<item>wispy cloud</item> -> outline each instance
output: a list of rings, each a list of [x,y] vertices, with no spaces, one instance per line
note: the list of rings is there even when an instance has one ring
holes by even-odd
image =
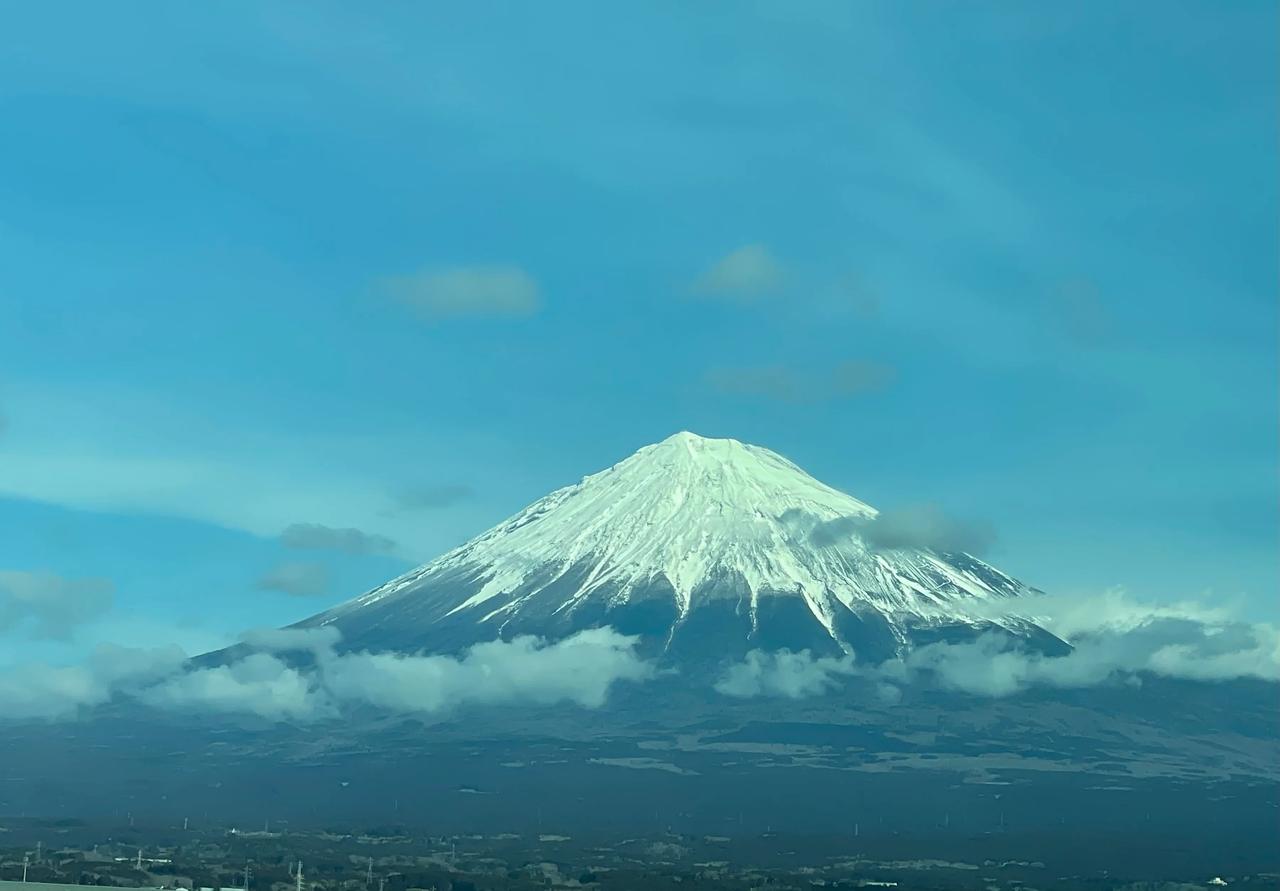
[[[847,274],[827,285],[819,286],[816,290],[818,294],[817,308],[825,313],[839,315],[850,315],[864,321],[876,319],[881,315],[881,295],[862,276]]]
[[[445,508],[475,496],[474,488],[461,484],[444,484],[445,485],[409,487],[392,494],[394,505],[387,513],[410,512]]]
[[[252,629],[241,635],[240,641],[254,651],[269,653],[310,652],[316,655],[331,655],[341,638],[340,630],[333,626],[322,625],[314,627],[298,628],[266,628]]]
[[[278,565],[270,569],[257,580],[256,587],[261,590],[275,591],[299,597],[319,596],[325,594],[329,587],[329,572],[326,566],[320,563],[298,562],[287,562]]]
[[[767,246],[759,243],[742,246],[720,258],[702,273],[694,282],[692,292],[697,296],[740,302],[750,302],[776,294],[783,285],[785,277],[782,266]]]
[[[503,482],[519,478],[520,468],[493,467],[498,450],[490,439],[451,430],[448,437],[432,438],[411,427],[418,444],[412,451],[389,449],[387,436],[328,434],[291,429],[272,432],[236,426],[234,419],[195,411],[189,405],[151,400],[143,394],[83,386],[77,389],[23,389],[12,400],[13,427],[2,441],[5,453],[0,463],[0,495],[101,512],[158,515],[187,518],[273,538],[299,519],[337,529],[350,527],[391,537],[410,560],[427,559],[456,544],[456,530],[434,521],[426,511],[387,511],[404,480],[419,481],[423,466],[435,467],[451,478],[468,478],[475,467],[485,466],[488,477]],[[477,527],[488,517],[475,506],[467,521]]]
[[[872,550],[925,549],[941,552],[979,555],[985,552],[995,540],[994,530],[989,524],[957,518],[948,514],[934,503],[883,510],[874,515],[837,517],[826,521],[793,508],[780,517],[796,535],[806,536],[810,543],[818,547],[837,547],[856,540]]]
[[[39,719],[52,720],[72,718],[85,709],[105,703],[118,693],[142,688],[177,671],[186,657],[180,648],[135,649],[104,644],[96,648],[83,665],[61,666],[38,662],[19,663],[0,672],[0,714],[11,720]]]
[[[415,274],[385,278],[380,283],[381,290],[393,299],[422,317],[431,320],[494,317],[526,317],[535,314],[541,307],[540,289],[534,278],[526,271],[516,266],[467,266],[424,270]]]
[[[855,396],[883,389],[891,383],[896,375],[892,367],[876,362],[861,360],[850,360],[830,368],[817,371],[798,370],[787,365],[777,365],[712,369],[705,374],[704,381],[713,390],[729,395],[762,398],[794,404],[817,403]]]
[[[882,389],[890,384],[896,376],[896,371],[892,367],[878,362],[862,360],[850,360],[838,364],[831,370],[829,380],[829,392],[833,398],[857,395]]]
[[[715,689],[722,694],[738,698],[753,698],[759,696],[774,696],[795,699],[824,694],[839,686],[842,679],[856,673],[853,657],[814,657],[808,649],[796,652],[783,649],[775,652],[755,650],[748,653],[742,662],[729,667],[715,685]]]
[[[1087,278],[1076,278],[1059,282],[1051,290],[1049,304],[1050,315],[1063,335],[1076,344],[1084,346],[1096,346],[1104,343],[1113,334],[1114,324],[1111,311],[1103,299],[1101,290],[1095,281]]]
[[[986,552],[995,541],[995,531],[990,525],[983,522],[958,518],[947,513],[937,504],[923,504],[884,510],[862,525],[858,532],[866,543],[875,549],[890,550],[901,548],[929,549],[934,551],[980,555]]]
[[[396,549],[396,542],[383,535],[367,533],[355,528],[335,528],[316,523],[299,523],[290,525],[280,534],[280,541],[286,547],[298,549],[331,550],[353,555],[393,553]]]
[[[1,571],[0,576],[0,631],[25,630],[37,638],[66,639],[77,627],[98,620],[109,611],[113,602],[113,585],[106,579],[70,579],[51,573],[16,571]]]

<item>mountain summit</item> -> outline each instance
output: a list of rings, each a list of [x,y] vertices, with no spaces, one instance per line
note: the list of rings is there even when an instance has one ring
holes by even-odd
[[[555,639],[599,624],[642,635],[649,647],[677,658],[711,662],[737,657],[751,648],[790,648],[884,658],[920,642],[991,627],[992,602],[1022,595],[1032,590],[970,555],[909,548],[877,549],[862,534],[877,518],[876,509],[820,482],[775,452],[731,439],[710,439],[684,431],[640,450],[619,463],[547,495],[504,522],[445,555],[301,625],[337,625],[348,648],[395,651],[454,651],[484,640],[530,633]],[[1038,630],[1023,620],[1009,619],[1000,625],[1019,634]]]

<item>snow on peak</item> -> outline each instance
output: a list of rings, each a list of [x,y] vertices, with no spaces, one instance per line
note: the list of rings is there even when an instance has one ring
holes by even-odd
[[[556,610],[571,610],[592,598],[603,598],[612,606],[655,595],[674,596],[681,618],[728,588],[749,605],[753,622],[761,596],[800,596],[816,618],[837,641],[838,613],[874,611],[890,619],[903,615],[926,619],[960,615],[964,602],[1019,595],[1024,586],[971,557],[920,550],[881,552],[868,547],[856,530],[877,515],[872,507],[822,483],[771,450],[730,439],[713,439],[682,431],[640,450],[613,466],[553,492],[497,526],[442,557],[350,603],[352,609],[392,596],[403,597],[433,580],[465,572],[486,581],[449,608],[447,616],[474,611],[479,621],[500,623],[519,612],[523,603],[566,577],[576,580]]]

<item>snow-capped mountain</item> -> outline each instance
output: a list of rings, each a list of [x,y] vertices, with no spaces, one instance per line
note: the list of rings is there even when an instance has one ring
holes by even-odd
[[[346,647],[371,650],[452,651],[485,640],[531,633],[554,639],[599,624],[644,636],[648,648],[676,657],[712,661],[737,657],[751,648],[791,648],[883,658],[916,643],[990,627],[1003,602],[1033,590],[972,556],[921,549],[877,550],[858,533],[878,515],[874,508],[818,481],[775,452],[729,439],[709,439],[685,432],[641,449],[616,465],[549,494],[497,526],[438,559],[301,624],[338,626]],[[1029,636],[1045,636],[1028,621],[1012,618],[996,620],[1006,629]]]

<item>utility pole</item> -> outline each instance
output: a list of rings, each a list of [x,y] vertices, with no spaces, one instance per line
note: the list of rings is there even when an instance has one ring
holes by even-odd
[[[30,862],[30,853],[24,853],[23,866],[23,873],[22,882],[27,883],[27,875]]]
[[[384,891],[385,887],[385,877],[379,876],[379,891]]]
[[[297,868],[295,880],[296,882],[296,891],[302,891],[303,883],[303,865],[300,859],[297,864]]]
[[[136,855],[135,864],[135,869],[140,872],[142,868],[142,850],[143,849],[139,848]]]
[[[369,888],[372,884],[372,859],[371,856],[368,860],[366,878],[366,887]]]
[[[37,844],[35,860],[37,863],[42,862],[42,841],[38,841]]]
[[[244,891],[248,891],[251,874],[250,865],[247,860],[244,870]]]

